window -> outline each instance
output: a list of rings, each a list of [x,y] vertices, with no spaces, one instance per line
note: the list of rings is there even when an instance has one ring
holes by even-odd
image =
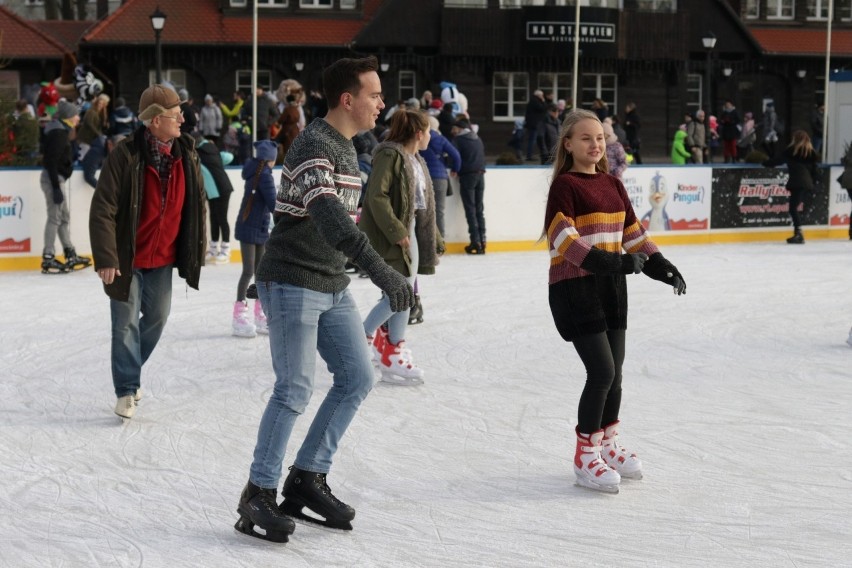
[[[19,91],[19,82],[20,80],[18,71],[0,71],[0,100],[7,101],[16,101],[20,98]]]
[[[238,70],[236,73],[236,89],[251,96],[252,92],[251,84],[252,74],[251,70]],[[257,86],[264,88],[267,92],[272,91],[272,75],[271,71],[265,70],[258,70],[257,82]]]
[[[247,0],[230,0],[230,7],[243,7],[247,6]]]
[[[444,7],[457,8],[487,8],[488,0],[444,0]]]
[[[759,18],[759,0],[746,0],[745,4],[744,13],[744,17],[748,19],[755,19]]]
[[[179,90],[186,87],[186,72],[182,69],[162,69],[162,81],[167,82],[172,84],[176,90]],[[156,70],[149,70],[149,84],[156,84]]]
[[[510,121],[523,118],[530,94],[528,73],[523,72],[495,72],[492,79],[492,95],[493,105],[492,109],[493,119],[498,122],[503,121]]]
[[[686,82],[686,107],[688,113],[693,114],[702,107],[703,99],[703,77],[699,74],[688,74]]]
[[[639,11],[666,12],[675,12],[677,9],[677,0],[638,0],[637,7]]]
[[[300,0],[300,8],[332,8],[332,0]]]
[[[829,4],[830,0],[807,0],[807,5],[806,7],[808,20],[828,20]]]
[[[792,19],[794,15],[794,0],[767,0],[766,4],[767,6],[767,19]]]
[[[417,98],[416,89],[416,76],[414,71],[406,70],[401,70],[398,74],[398,100],[406,100],[412,98]]]
[[[618,77],[614,74],[586,74],[582,76],[581,87],[582,102],[584,107],[590,108],[592,102],[596,99],[601,99],[609,108],[609,114],[613,114],[617,112],[617,90],[616,86]]]
[[[543,91],[545,95],[552,94],[554,102],[562,99],[569,101],[574,100],[571,92],[572,84],[572,73],[539,73],[537,80],[537,88]]]
[[[44,4],[44,0],[25,0],[25,5],[28,6],[43,6]]]
[[[835,13],[844,21],[848,21],[852,20],[852,0],[845,0],[838,5],[836,1],[835,6]]]
[[[355,9],[357,4],[357,0],[340,0],[340,9]]]
[[[258,8],[265,8],[269,7],[274,8],[284,8],[288,7],[288,0],[256,0]]]
[[[529,6],[544,6],[548,5],[557,6],[576,6],[574,0],[552,0],[549,4],[547,0],[500,0],[500,8],[519,8]],[[584,7],[594,7],[619,8],[619,0],[580,0],[580,5]]]

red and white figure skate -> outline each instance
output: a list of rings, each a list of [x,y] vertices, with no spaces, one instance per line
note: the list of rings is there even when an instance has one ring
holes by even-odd
[[[600,491],[615,494],[619,493],[619,484],[621,480],[619,473],[607,465],[601,456],[602,442],[604,435],[604,430],[599,430],[590,434],[584,434],[576,430],[577,440],[574,461],[574,468],[577,484],[581,486]]]
[[[635,479],[642,479],[642,464],[636,454],[625,449],[619,442],[619,429],[620,421],[616,421],[604,427],[604,434],[601,455],[608,466],[617,471],[622,478]]]
[[[392,343],[388,337],[384,342],[384,347],[379,364],[381,375],[381,381],[391,384],[409,386],[414,386],[423,384],[424,371],[413,363],[411,351],[405,347],[405,340],[401,340],[396,344]]]
[[[373,336],[368,335],[367,340],[370,347],[372,361],[377,370],[381,365],[381,361],[388,335],[388,330],[383,326],[381,326],[375,331]]]

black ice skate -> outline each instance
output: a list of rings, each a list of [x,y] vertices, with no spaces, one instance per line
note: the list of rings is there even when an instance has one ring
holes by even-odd
[[[418,324],[423,322],[423,316],[424,312],[419,294],[415,294],[415,305],[411,308],[409,316],[409,325],[413,325]]]
[[[241,495],[237,511],[240,517],[234,527],[240,533],[277,543],[286,543],[295,529],[295,522],[280,512],[276,501],[277,493],[276,489],[262,489],[249,481],[243,491]],[[257,528],[264,532],[259,532]]]
[[[313,524],[334,529],[345,530],[352,530],[351,522],[355,515],[355,510],[335,497],[326,483],[326,474],[306,471],[291,465],[289,474],[284,484],[283,491],[284,500],[281,504],[281,511],[290,517]],[[301,511],[306,507],[321,518],[310,516]]]
[[[63,263],[57,260],[53,254],[44,254],[42,258],[41,269],[43,274],[59,274],[68,272],[68,267]]]
[[[74,248],[64,248],[65,261],[65,265],[69,271],[84,269],[91,265],[91,258],[77,256],[76,252]]]

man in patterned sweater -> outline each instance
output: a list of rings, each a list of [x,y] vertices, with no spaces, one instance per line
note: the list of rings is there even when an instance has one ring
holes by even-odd
[[[358,309],[348,290],[349,278],[343,273],[347,258],[351,258],[389,298],[394,312],[408,309],[413,303],[413,292],[404,277],[385,263],[353,221],[362,184],[352,137],[359,131],[372,129],[383,105],[375,57],[361,59],[341,59],[323,70],[323,83],[330,110],[325,118],[314,120],[293,143],[285,158],[275,211],[276,222],[256,274],[258,294],[268,319],[271,352],[276,381],[260,424],[249,481],[240,498],[238,531],[269,540],[286,542],[294,527],[291,517],[313,520],[301,512],[305,506],[324,519],[322,525],[349,530],[356,511],[332,495],[326,480],[337,445],[373,384],[374,373]],[[311,399],[317,350],[333,375],[333,386],[318,409],[283,487],[284,502],[279,507],[275,500],[286,447],[295,422]],[[265,535],[254,532],[254,524],[265,529]]]

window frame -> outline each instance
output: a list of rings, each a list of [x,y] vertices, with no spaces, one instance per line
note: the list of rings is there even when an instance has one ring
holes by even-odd
[[[795,0],[767,0],[766,8],[767,12],[766,17],[767,20],[793,20],[795,16]],[[789,9],[791,13],[788,15],[783,15],[784,5],[785,1],[789,1],[790,5]],[[774,15],[772,12],[774,7],[769,4],[771,3],[775,3]]]
[[[492,104],[491,113],[493,122],[513,122],[519,119],[523,120],[528,102],[531,95],[529,73],[525,71],[495,71],[492,76]],[[523,77],[524,83],[523,91],[525,97],[522,101],[518,100],[516,101],[514,96],[516,91],[520,91],[521,86],[515,86],[515,77]],[[498,115],[495,108],[498,104],[502,105],[506,105],[511,114]],[[498,87],[497,76],[502,75],[507,76],[506,87]],[[497,95],[497,89],[505,90],[508,96],[505,100],[498,100]],[[517,113],[520,108],[520,114]]]
[[[235,81],[235,89],[247,94],[249,98],[254,96],[251,87],[251,79],[252,69],[239,69],[235,71],[234,79]],[[258,69],[258,75],[257,86],[264,88],[265,91],[269,92],[273,92],[273,74],[271,70],[265,69]],[[248,84],[241,82],[241,76],[243,77],[248,76]],[[262,75],[268,77],[268,83],[263,83],[261,80]]]
[[[417,95],[417,79],[415,70],[402,69],[397,72],[397,100],[407,100],[411,98],[419,98]],[[410,78],[410,86],[403,86],[403,80]],[[411,94],[407,96],[403,94],[403,89],[410,89]]]
[[[590,105],[595,99],[599,98],[606,103],[611,114],[616,114],[618,107],[618,75],[615,73],[586,73],[581,75],[578,87],[580,91],[583,108],[591,109]],[[589,78],[595,78],[594,95],[587,102],[586,93],[589,89],[586,87]],[[602,86],[603,79],[611,79],[612,83],[612,87]],[[612,91],[612,99],[610,100],[606,97],[604,91]],[[575,98],[574,105],[576,107],[577,103]]]

